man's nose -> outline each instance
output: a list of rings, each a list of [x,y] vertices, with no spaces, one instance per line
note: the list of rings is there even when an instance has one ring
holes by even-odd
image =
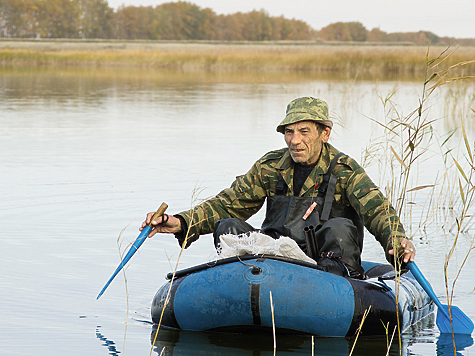
[[[298,133],[294,133],[291,138],[291,143],[292,145],[296,145],[300,143],[301,141],[301,137]]]

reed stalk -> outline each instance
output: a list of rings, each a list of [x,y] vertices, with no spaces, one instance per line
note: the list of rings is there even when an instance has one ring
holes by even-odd
[[[390,351],[390,348],[392,344],[396,330],[396,326],[393,330],[393,332],[391,336],[391,339],[388,341],[387,339],[387,351],[386,356],[388,356]]]
[[[366,318],[369,313],[371,309],[371,306],[369,306],[368,309],[366,309],[362,317],[362,319],[358,328],[356,334],[355,340],[354,340],[352,348],[349,354],[349,356],[352,356],[354,349],[356,345],[357,341],[362,329],[364,323]]]
[[[444,277],[446,289],[446,295],[448,303],[448,309],[451,322],[452,322],[452,307],[456,282],[457,282],[464,267],[474,249],[475,239],[475,234],[473,234],[469,248],[464,257],[451,284],[448,275],[449,263],[455,251],[459,237],[467,230],[467,225],[466,220],[470,221],[472,217],[469,210],[475,202],[475,148],[471,146],[468,139],[463,120],[461,126],[463,145],[465,149],[464,159],[469,169],[464,169],[461,163],[453,156],[453,160],[458,172],[458,177],[457,181],[459,189],[460,205],[459,212],[455,217],[456,226],[455,237],[451,247],[445,258],[444,269]],[[452,329],[452,337],[454,348],[454,356],[457,352],[455,345],[455,336]]]
[[[270,291],[270,303],[272,320],[273,338],[273,355],[275,356],[276,354],[276,332],[274,314],[274,306],[272,296],[272,291]]]
[[[122,273],[123,273],[125,289],[126,299],[126,320],[124,333],[123,348],[122,352],[125,356],[125,351],[126,337],[128,328],[129,312],[129,293],[128,288],[127,277],[125,272],[125,268],[122,268]],[[130,247],[133,243],[129,243],[122,253],[121,252],[121,248],[123,241],[122,236],[128,225],[121,230],[117,239],[117,243],[119,255],[121,262],[122,265],[123,263],[123,258],[126,253]]]

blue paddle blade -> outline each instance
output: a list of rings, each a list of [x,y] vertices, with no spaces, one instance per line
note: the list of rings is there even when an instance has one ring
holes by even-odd
[[[470,318],[466,315],[456,306],[451,306],[452,321],[453,329],[453,334],[464,334],[471,335],[474,329],[474,324]],[[436,322],[438,328],[441,333],[452,333],[452,328],[449,315],[449,310],[448,305],[441,305],[442,308],[438,307]]]
[[[126,255],[122,260],[120,264],[115,271],[103,288],[97,297],[96,300],[100,298],[116,276],[122,269],[140,247],[146,239],[152,229],[150,226],[145,226],[142,231],[136,239],[132,246],[129,249]]]
[[[457,307],[452,305],[451,307],[452,317],[452,325],[451,322],[448,307],[447,305],[442,305],[440,301],[437,297],[430,284],[414,262],[410,262],[406,265],[413,275],[422,287],[438,307],[436,322],[438,328],[441,333],[452,333],[452,326],[454,334],[464,334],[471,335],[474,329],[474,325],[470,318]]]

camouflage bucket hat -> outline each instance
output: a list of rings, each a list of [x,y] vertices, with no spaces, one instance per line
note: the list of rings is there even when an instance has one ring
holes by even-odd
[[[307,120],[314,121],[329,127],[332,128],[333,122],[328,117],[328,106],[326,102],[322,100],[311,97],[302,97],[294,100],[288,104],[286,111],[286,116],[282,122],[278,125],[276,130],[279,132],[284,133],[285,126],[294,123]]]

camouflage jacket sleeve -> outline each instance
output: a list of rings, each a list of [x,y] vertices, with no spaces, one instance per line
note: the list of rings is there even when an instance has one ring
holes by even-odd
[[[349,173],[343,184],[345,185],[345,194],[348,201],[360,217],[368,231],[375,236],[375,237],[385,250],[386,258],[389,262],[393,262],[393,256],[387,252],[392,248],[394,238],[399,239],[405,237],[405,231],[394,209],[388,200],[371,180],[362,167],[349,157],[345,157],[340,160],[346,168],[350,168]]]
[[[237,177],[231,186],[223,190],[216,196],[202,203],[190,210],[182,212],[178,214],[186,222],[187,230],[181,238],[176,236],[181,244],[187,235],[187,247],[201,235],[213,232],[216,222],[221,219],[230,218],[237,218],[245,221],[260,210],[266,198],[269,194],[271,183],[275,184],[278,176],[274,177],[274,170],[269,168],[269,163],[281,157],[283,150],[270,152],[256,162],[245,175]]]

